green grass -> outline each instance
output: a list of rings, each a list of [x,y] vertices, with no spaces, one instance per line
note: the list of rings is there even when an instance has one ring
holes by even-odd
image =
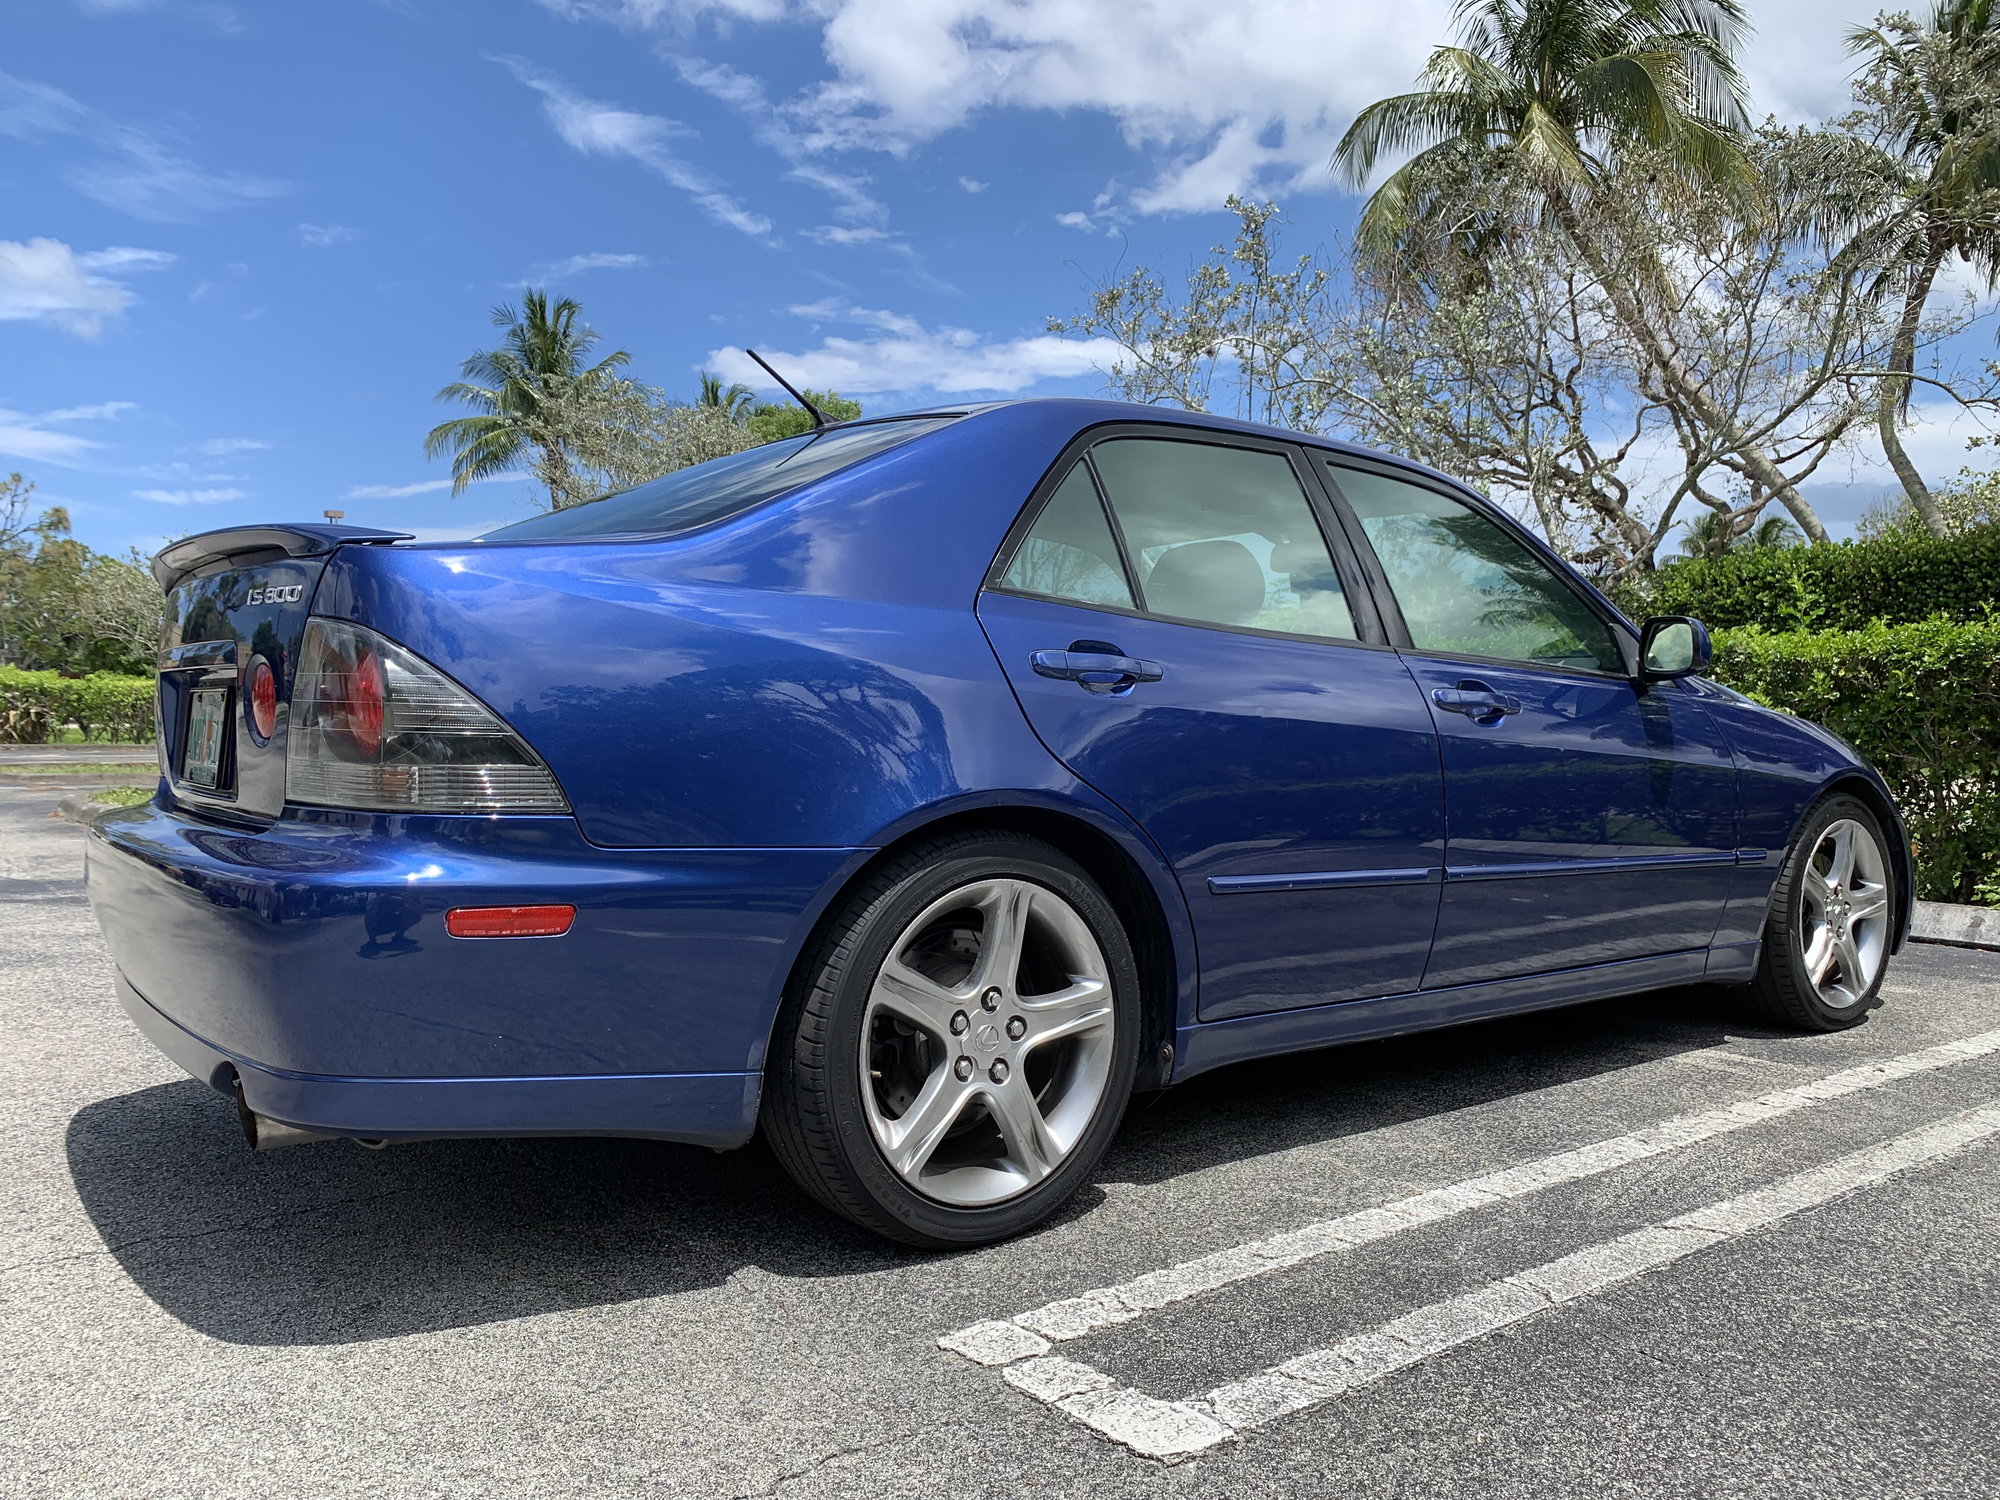
[[[152,787],[124,786],[98,790],[91,795],[91,802],[116,806],[135,806],[149,801],[154,793]]]
[[[35,778],[50,776],[84,776],[103,777],[158,776],[157,763],[133,762],[129,763],[106,763],[0,764],[0,777]]]

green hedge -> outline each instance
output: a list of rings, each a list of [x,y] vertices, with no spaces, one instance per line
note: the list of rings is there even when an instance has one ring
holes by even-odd
[[[0,743],[45,743],[57,737],[65,725],[75,724],[87,739],[143,744],[154,737],[154,679],[101,672],[69,679],[51,671],[28,671],[0,666]]]
[[[1716,630],[1756,626],[1770,631],[1859,629],[1876,620],[1906,624],[1942,615],[1958,620],[1982,619],[2000,602],[2000,525],[1983,525],[1946,538],[1900,536],[1876,541],[1779,548],[1749,548],[1714,559],[1680,560],[1614,589],[1620,606],[1637,619],[1649,614],[1692,614]]]
[[[1953,901],[1993,900],[2000,875],[2000,617],[1963,622],[1942,617],[1899,625],[1874,624],[1854,631],[1773,633],[1751,628],[1716,633],[1714,677],[1759,701],[1825,725],[1850,742],[1877,767],[1894,792],[1917,847],[1918,895],[1925,899]]]

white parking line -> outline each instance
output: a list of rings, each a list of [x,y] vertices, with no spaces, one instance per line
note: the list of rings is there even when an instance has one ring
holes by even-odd
[[[1119,1385],[1096,1370],[1056,1355],[1040,1355],[1005,1369],[1004,1379],[1109,1439],[1148,1457],[1173,1460],[1192,1455],[1506,1327],[1649,1273],[1719,1243],[1736,1239],[1918,1166],[1952,1155],[2000,1132],[2000,1103],[1966,1113],[1731,1199],[1661,1222],[1406,1314],[1377,1328],[1215,1389],[1195,1401],[1167,1402]]]
[[[1527,1317],[1603,1289],[2000,1132],[2000,1104],[1979,1110],[1703,1210],[1658,1224],[1413,1313],[1325,1350],[1306,1354],[1191,1401],[1166,1401],[1119,1384],[1087,1364],[1051,1353],[1054,1345],[1226,1286],[1493,1204],[1758,1124],[1813,1105],[2000,1051],[2000,1029],[1842,1072],[1715,1110],[1676,1117],[1652,1127],[1240,1246],[1000,1320],[972,1325],[940,1338],[939,1346],[982,1365],[1000,1366],[1007,1382],[1109,1439],[1146,1456],[1174,1461]]]
[[[1880,1087],[1887,1083],[2000,1052],[2000,1028],[1982,1034],[1854,1068],[1717,1109],[1675,1117],[1645,1129],[1479,1176],[1335,1219],[1321,1221],[1165,1268],[1118,1285],[1092,1290],[1015,1315],[1011,1320],[982,1322],[943,1336],[938,1345],[981,1364],[999,1366],[1049,1352],[1050,1345],[1114,1326],[1218,1288],[1291,1267],[1330,1252],[1343,1251],[1484,1206],[1597,1175],[1643,1159],[1740,1130],[1824,1102]]]

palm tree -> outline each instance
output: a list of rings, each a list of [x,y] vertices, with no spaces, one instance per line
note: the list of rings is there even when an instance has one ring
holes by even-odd
[[[535,468],[549,489],[551,506],[564,504],[572,464],[561,434],[565,430],[558,408],[584,403],[608,390],[631,357],[621,349],[587,366],[600,336],[580,320],[580,304],[567,297],[552,304],[544,290],[524,289],[521,310],[505,305],[493,309],[491,322],[505,331],[500,348],[475,352],[462,363],[463,380],[444,386],[436,398],[472,406],[477,414],[442,422],[424,440],[427,457],[451,456],[454,495],[471,482],[518,467],[533,449]]]
[[[739,382],[724,387],[721,378],[703,370],[699,375],[699,393],[696,405],[720,411],[732,424],[740,426],[747,422],[756,404],[753,389]]]
[[[1990,289],[2000,273],[2000,39],[2000,19],[1991,0],[1943,0],[1922,28],[1902,18],[1879,27],[1855,28],[1846,39],[1849,52],[1866,60],[1860,94],[1874,106],[1890,208],[1862,227],[1842,252],[1842,261],[1874,271],[1869,291],[1882,298],[1901,292],[1902,304],[1889,353],[1889,377],[1878,382],[1877,427],[1882,448],[1912,507],[1927,529],[1941,536],[1949,529],[1931,492],[1902,445],[1898,427],[1906,420],[1916,351],[1925,305],[1946,259],[1956,253],[1983,275]]]
[[[1767,515],[1755,520],[1706,509],[1682,524],[1682,555],[1691,558],[1717,558],[1737,549],[1778,549],[1796,545],[1801,538],[1797,529],[1783,516]]]
[[[1825,536],[1818,518],[1769,454],[1710,393],[1662,330],[1649,305],[1663,295],[1667,278],[1657,260],[1642,256],[1616,263],[1592,226],[1610,215],[1609,185],[1622,157],[1637,153],[1686,185],[1751,200],[1759,188],[1743,144],[1743,85],[1732,54],[1747,25],[1741,0],[1457,0],[1460,43],[1434,48],[1416,90],[1377,101],[1358,115],[1334,151],[1333,168],[1351,187],[1362,187],[1383,159],[1413,152],[1371,195],[1358,229],[1362,244],[1379,250],[1405,245],[1430,223],[1430,212],[1452,189],[1480,175],[1505,175],[1523,189],[1527,211],[1552,219],[1603,286],[1616,316],[1679,403],[1737,455],[1747,479],[1783,501],[1811,536]],[[1474,222],[1458,230],[1465,248],[1477,257],[1501,252],[1505,226]]]

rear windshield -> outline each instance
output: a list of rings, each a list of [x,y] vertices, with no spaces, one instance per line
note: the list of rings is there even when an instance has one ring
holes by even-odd
[[[954,421],[953,415],[880,421],[786,439],[685,468],[616,494],[514,523],[484,534],[480,540],[503,541],[619,535],[658,535],[683,531],[735,515],[776,496]]]

